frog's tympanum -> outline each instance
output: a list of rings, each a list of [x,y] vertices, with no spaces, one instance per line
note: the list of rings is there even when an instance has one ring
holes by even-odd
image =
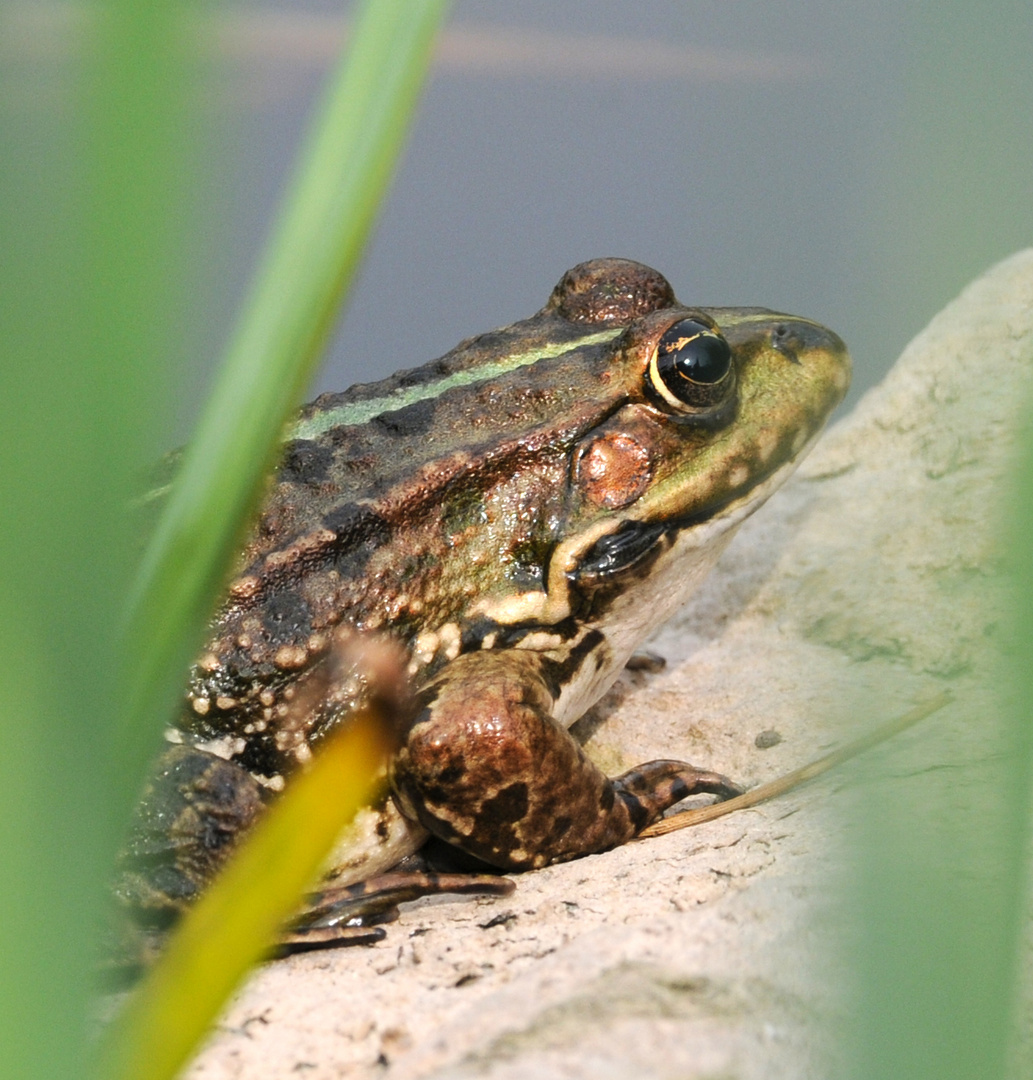
[[[237,839],[332,730],[346,723],[370,690],[360,666],[339,662],[341,640],[384,635],[404,648],[414,703],[389,770],[389,792],[347,831],[332,859],[337,884],[346,887],[396,865],[432,835],[495,868],[524,871],[628,842],[668,807],[695,792],[731,795],[738,789],[721,776],[675,760],[652,761],[612,779],[593,764],[566,730],[609,688],[637,646],[695,590],[740,523],[782,483],[815,440],[849,383],[849,357],[839,337],[812,321],[756,308],[683,307],[662,275],[633,261],[602,258],[566,272],[542,310],[525,321],[469,339],[438,360],[378,382],[323,396],[302,411],[284,445],[282,460],[187,683],[185,706],[140,809],[119,886],[144,922],[160,923],[196,896]]]

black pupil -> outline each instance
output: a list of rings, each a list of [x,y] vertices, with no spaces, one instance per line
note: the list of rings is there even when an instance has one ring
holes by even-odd
[[[724,378],[730,368],[730,349],[725,340],[708,327],[694,320],[686,319],[672,326],[660,339],[658,353],[668,361],[681,376],[696,383],[713,384]]]

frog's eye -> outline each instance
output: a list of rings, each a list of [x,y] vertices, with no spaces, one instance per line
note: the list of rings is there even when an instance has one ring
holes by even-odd
[[[717,331],[697,320],[689,318],[675,323],[661,337],[651,358],[648,371],[648,382],[653,395],[668,407],[678,411],[685,411],[685,407],[702,408],[713,405],[725,397],[732,371],[731,352],[728,343]]]

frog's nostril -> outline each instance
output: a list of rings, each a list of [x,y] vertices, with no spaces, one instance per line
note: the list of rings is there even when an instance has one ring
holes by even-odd
[[[781,353],[789,360],[794,363],[799,363],[797,352],[800,343],[791,330],[788,324],[780,322],[773,327],[771,333],[771,343],[773,348]]]

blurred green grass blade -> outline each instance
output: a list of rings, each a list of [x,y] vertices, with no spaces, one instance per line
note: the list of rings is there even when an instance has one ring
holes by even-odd
[[[119,735],[122,771],[119,795],[125,804],[134,795],[153,742],[152,734],[178,684],[198,631],[209,612],[259,486],[274,457],[284,422],[297,404],[355,268],[401,145],[427,66],[433,35],[445,11],[444,0],[369,0],[358,22],[348,57],[332,79],[321,115],[317,117],[292,191],[231,344],[220,375],[145,556],[132,611],[129,697],[125,728]],[[243,974],[263,954],[276,929],[295,906],[344,823],[360,804],[383,751],[352,730],[324,745],[311,770],[295,780],[183,924],[162,959],[104,1041],[101,1060],[103,1077],[146,1080],[171,1077],[182,1066]]]
[[[1021,970],[1026,953],[1022,931],[1031,915],[1028,906],[1033,875],[1028,861],[1033,850],[1033,816],[1033,666],[1029,663],[1033,650],[1033,426],[1027,421],[1022,457],[1017,471],[1011,518],[1010,555],[1015,587],[1012,595],[1014,632],[1010,652],[1012,685],[1008,699],[1013,758],[1008,771],[1008,799],[1013,811],[1006,822],[1005,846],[1016,861],[1006,883],[1012,891],[1008,911],[1012,948],[1008,961],[1013,976]],[[1033,1076],[1033,1061],[1027,1059],[1019,1065],[1022,1077]],[[1029,994],[1028,974],[1023,988],[1022,981],[1014,991],[1021,1002],[1023,992]],[[1010,1018],[1017,1022],[1021,1014],[1019,1005],[1012,1010]],[[1027,403],[1026,418],[1033,417],[1033,399]],[[1029,1047],[1029,1031],[1025,1035],[1025,1047]],[[1007,969],[1000,976],[1007,980],[1010,974]]]
[[[222,1006],[247,971],[266,954],[278,930],[296,909],[303,890],[312,883],[335,838],[371,793],[372,779],[384,762],[389,748],[387,719],[376,705],[326,742],[308,770],[297,777],[232,858],[222,874],[184,918],[162,956],[107,1033],[100,1051],[102,1080],[169,1080],[180,1070],[216,1018]]]
[[[980,733],[987,750],[975,760],[960,759],[949,742],[930,740],[916,747],[907,771],[856,808],[860,829],[857,856],[855,965],[858,977],[856,1077],[865,1080],[1004,1080],[1017,1012],[1016,993],[1029,882],[1030,810],[1033,785],[1033,668],[1028,661],[1033,648],[1033,442],[1027,434],[1024,462],[1019,470],[1011,519],[1011,671],[983,671],[987,691],[976,703],[959,697],[955,705],[967,727]],[[987,611],[988,626],[999,613]]]
[[[358,18],[346,63],[333,75],[321,115],[317,117],[284,213],[266,254],[214,388],[146,553],[135,592],[129,637],[132,648],[126,722],[118,737],[121,772],[117,790],[125,808],[131,801],[154,746],[156,723],[165,717],[205,617],[209,614],[262,479],[273,460],[283,424],[300,399],[356,267],[408,127],[425,74],[434,34],[446,10],[446,0],[368,0]]]
[[[121,614],[128,594],[136,544],[126,509],[137,474],[158,450],[157,392],[177,337],[169,328],[178,301],[185,200],[177,178],[188,176],[183,140],[193,79],[187,60],[184,5],[109,1],[84,8],[61,8],[54,20],[30,4],[0,7],[0,558],[0,853],[0,1076],[28,1080],[77,1076],[83,1069],[97,931],[115,839],[104,780],[109,766]],[[53,47],[61,30],[69,50]]]

